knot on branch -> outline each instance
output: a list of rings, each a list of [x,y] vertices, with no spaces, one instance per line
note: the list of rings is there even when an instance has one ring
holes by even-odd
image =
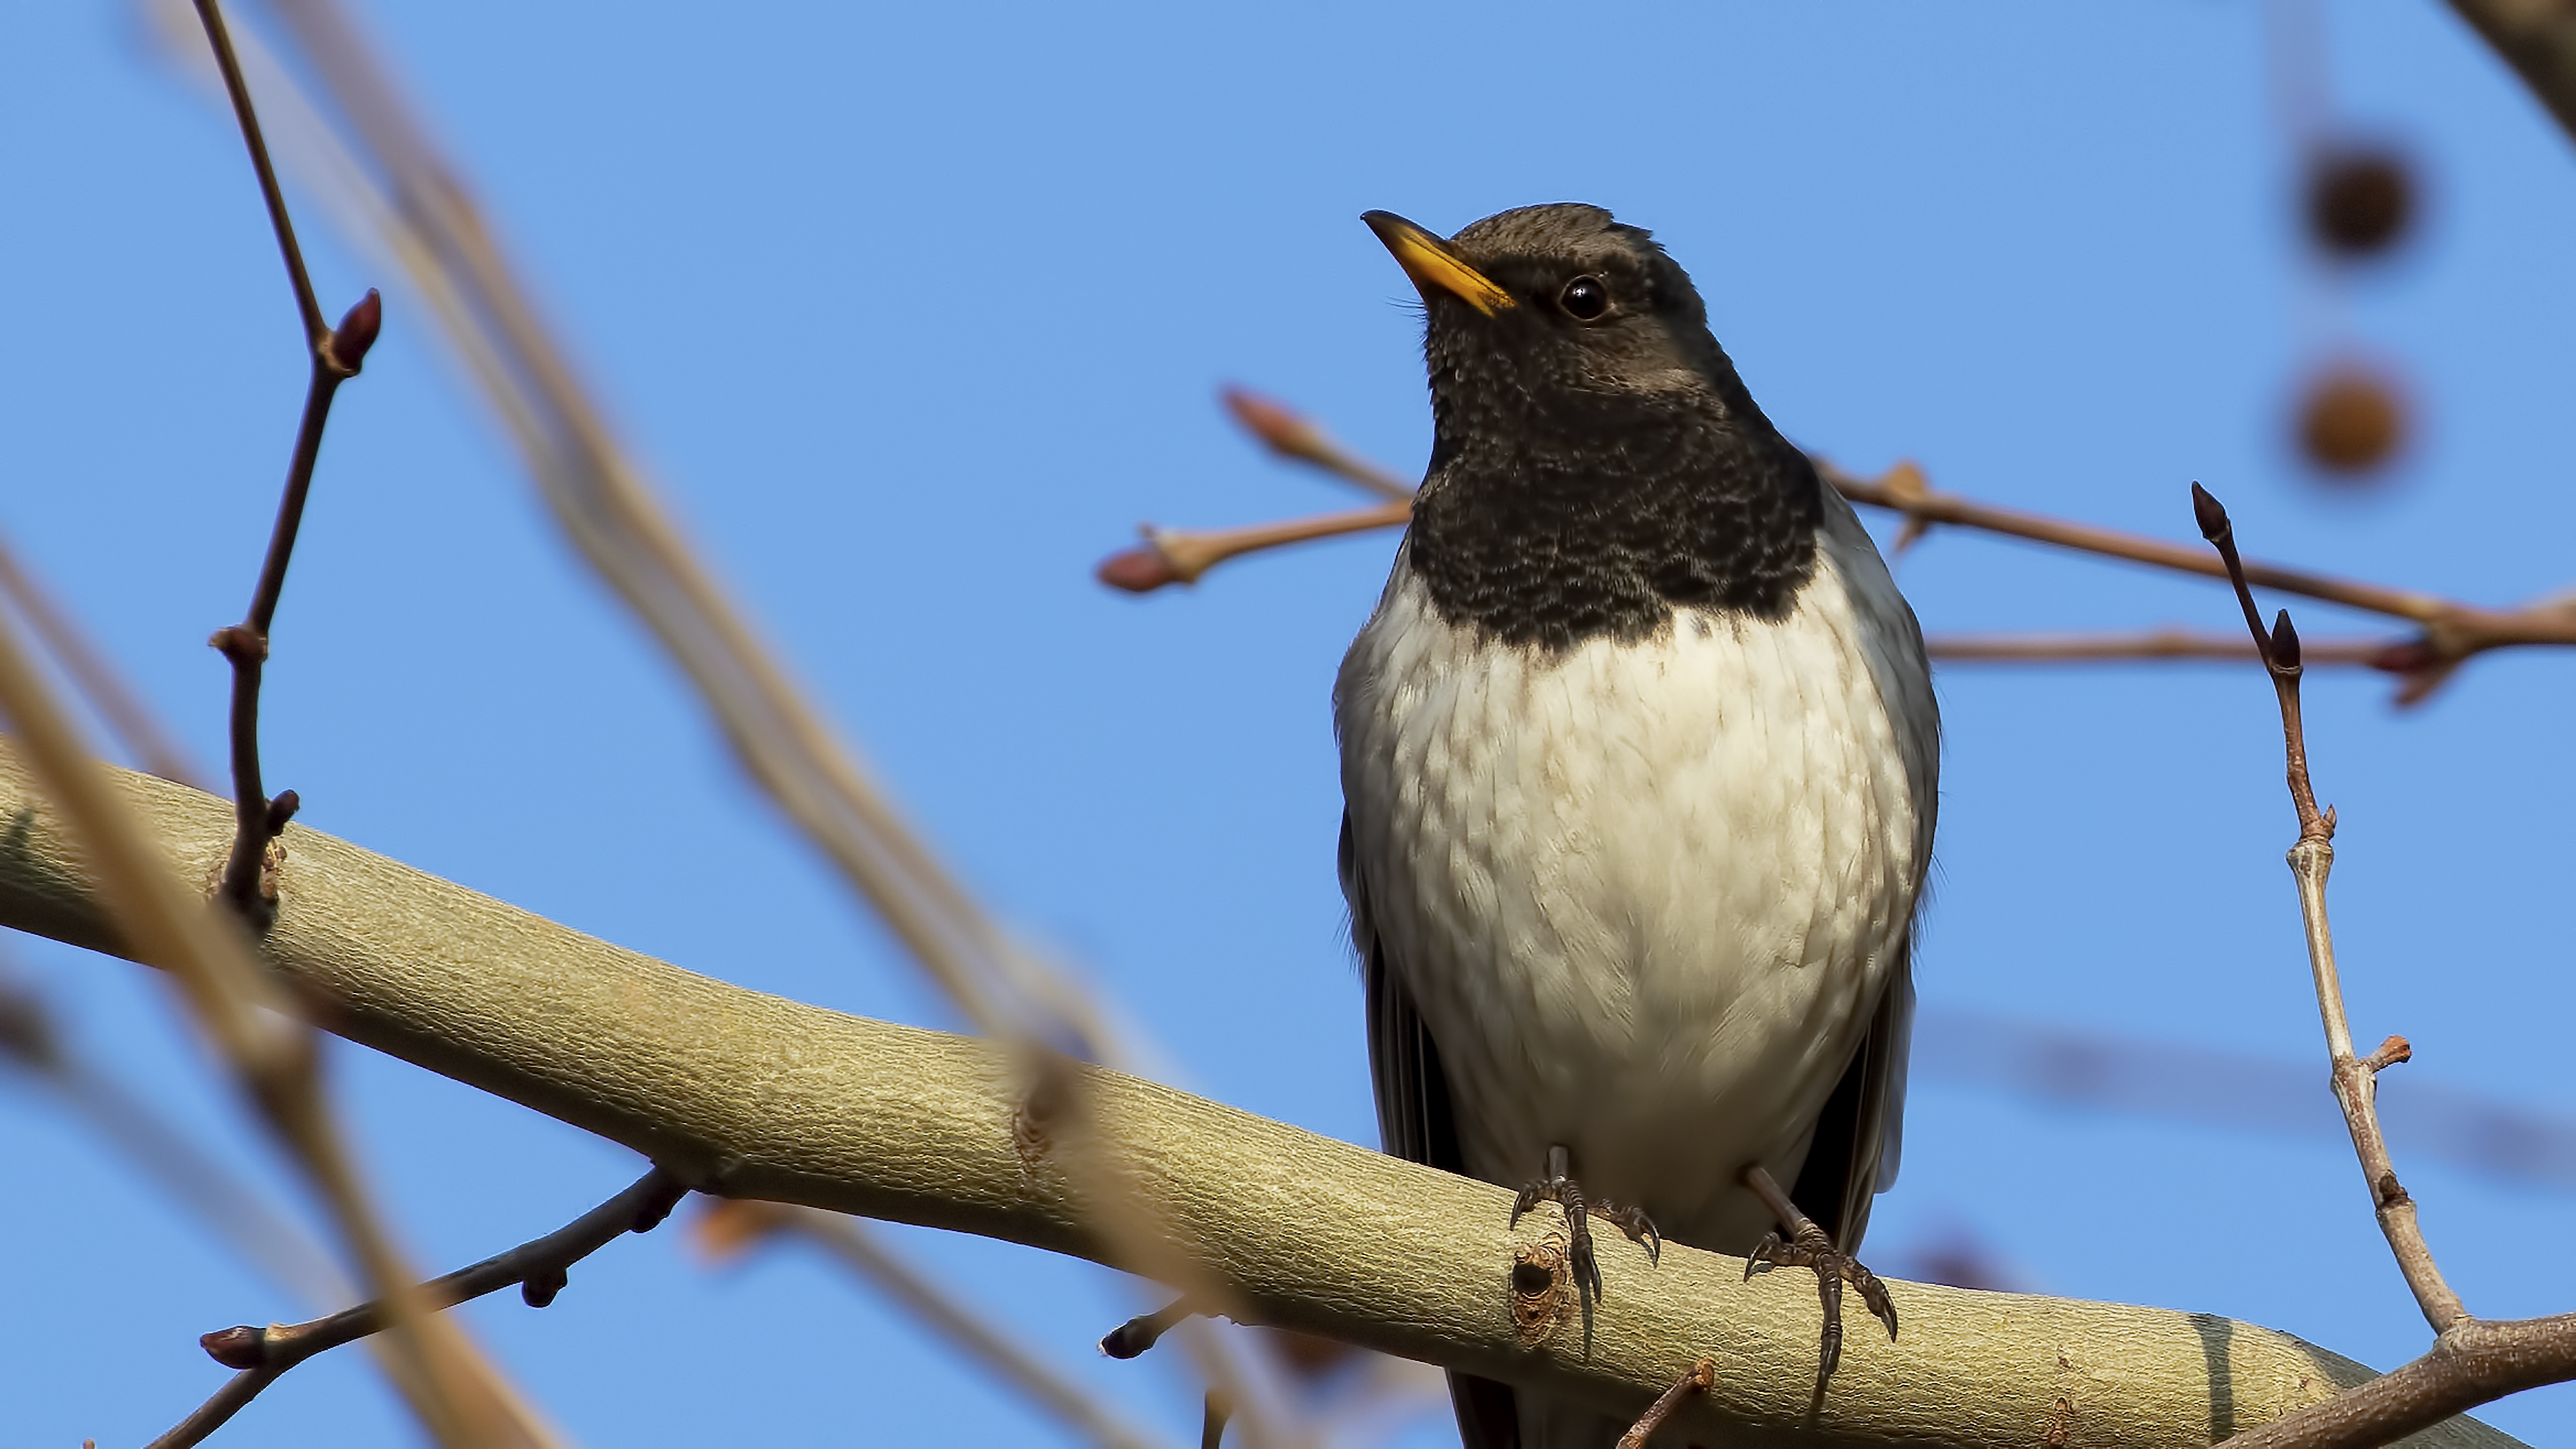
[[[243,623],[219,628],[209,638],[208,643],[237,667],[265,663],[269,653],[269,642],[267,636]]]
[[[2378,1209],[2384,1212],[2411,1203],[2411,1199],[2392,1170],[2383,1172],[2373,1185],[2375,1204]]]
[[[1534,1347],[1550,1336],[1565,1311],[1565,1289],[1568,1282],[1566,1239],[1552,1233],[1539,1242],[1518,1246],[1510,1276],[1510,1301],[1516,1336],[1522,1347]]]

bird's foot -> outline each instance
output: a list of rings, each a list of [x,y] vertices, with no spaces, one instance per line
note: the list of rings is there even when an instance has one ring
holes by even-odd
[[[1767,1234],[1747,1258],[1745,1278],[1773,1266],[1807,1267],[1816,1272],[1823,1318],[1817,1393],[1820,1401],[1826,1384],[1838,1365],[1843,1342],[1842,1297],[1845,1282],[1857,1289],[1870,1312],[1885,1325],[1893,1342],[1899,1329],[1896,1311],[1882,1282],[1856,1258],[1839,1249],[1828,1234],[1796,1208],[1764,1169],[1757,1165],[1747,1169],[1745,1179],[1790,1232],[1785,1240],[1777,1231]]]
[[[1524,1185],[1516,1197],[1510,1220],[1515,1227],[1522,1216],[1543,1201],[1558,1203],[1568,1225],[1567,1264],[1578,1290],[1584,1322],[1587,1351],[1591,1338],[1593,1304],[1605,1294],[1588,1222],[1596,1216],[1618,1228],[1627,1238],[1648,1248],[1651,1262],[1660,1263],[1661,1237],[1651,1219],[1639,1208],[1605,1202],[1588,1202],[1570,1172],[1570,1151],[1557,1144],[1548,1150],[1545,1175]]]

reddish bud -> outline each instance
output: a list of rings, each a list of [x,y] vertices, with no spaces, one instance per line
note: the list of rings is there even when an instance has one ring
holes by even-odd
[[[347,312],[327,344],[334,363],[353,376],[361,370],[365,357],[379,335],[383,318],[379,291],[372,289]]]
[[[1182,577],[1164,552],[1152,543],[1116,553],[1103,560],[1095,571],[1097,579],[1108,586],[1133,593],[1145,593],[1182,581]]]
[[[2278,612],[2271,636],[2271,652],[2275,666],[2284,670],[2298,670],[2301,662],[2300,644],[2288,612],[2284,609]]]
[[[201,1335],[200,1345],[214,1360],[228,1368],[246,1370],[260,1367],[264,1360],[264,1335],[261,1330],[245,1325],[238,1325]]]
[[[1229,386],[1220,393],[1224,405],[1240,424],[1271,450],[1287,457],[1312,460],[1323,454],[1320,430],[1309,420],[1282,404],[1240,388]]]

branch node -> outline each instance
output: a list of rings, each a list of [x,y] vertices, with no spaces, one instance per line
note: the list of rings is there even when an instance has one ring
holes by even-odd
[[[244,625],[235,624],[219,628],[208,639],[209,645],[220,652],[237,667],[264,663],[269,655],[269,640],[265,635]]]

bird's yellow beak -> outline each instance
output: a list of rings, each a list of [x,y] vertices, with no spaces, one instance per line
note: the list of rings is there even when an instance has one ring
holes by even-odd
[[[1371,210],[1361,217],[1392,254],[1427,301],[1435,288],[1459,298],[1488,316],[1518,304],[1510,293],[1456,256],[1445,241],[1423,228],[1389,211]]]

